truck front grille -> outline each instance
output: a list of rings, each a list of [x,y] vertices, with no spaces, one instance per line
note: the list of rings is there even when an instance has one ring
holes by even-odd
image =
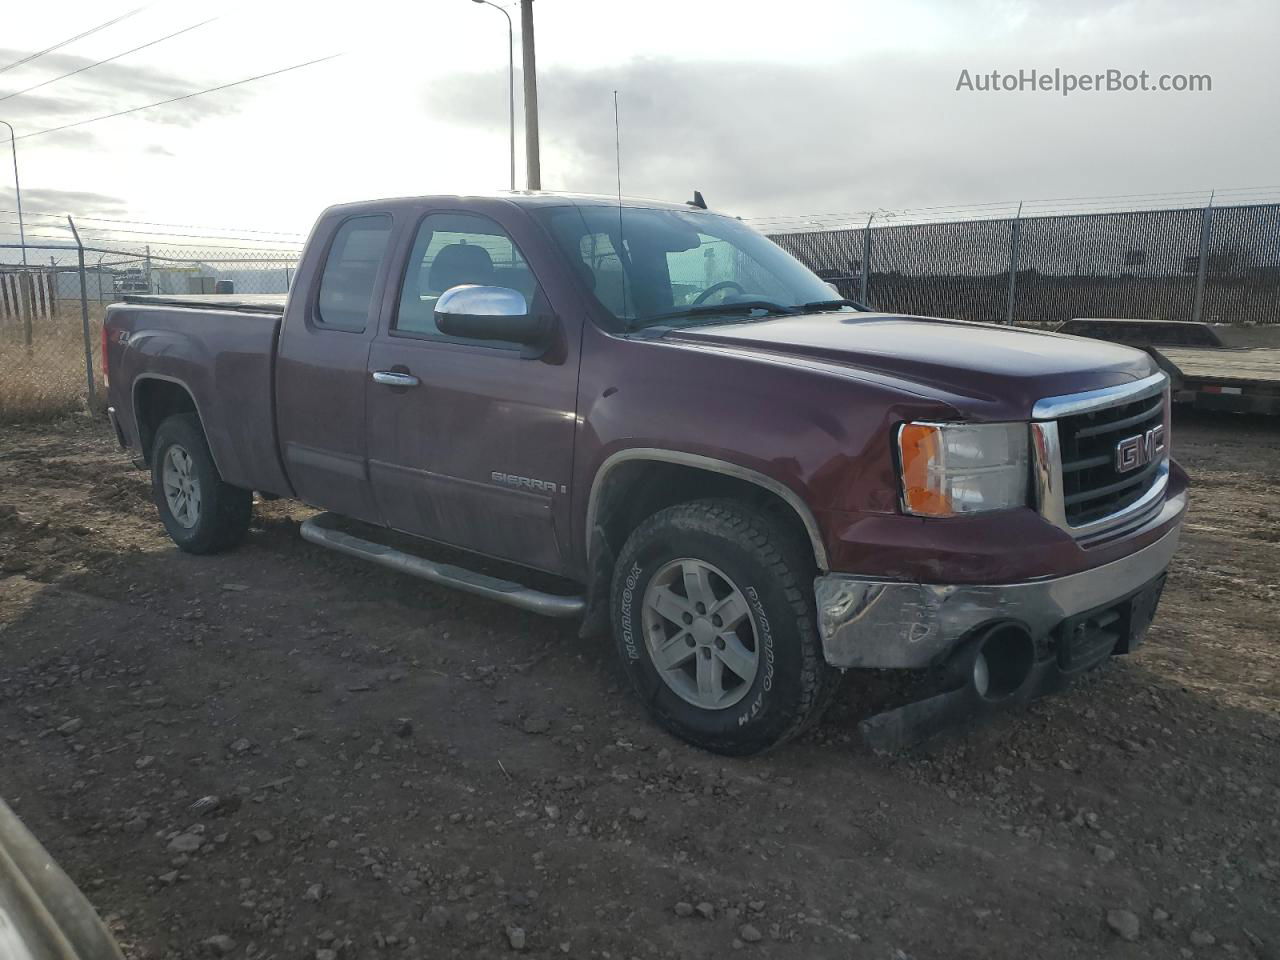
[[[1117,467],[1117,445],[1128,438],[1142,437],[1165,422],[1165,396],[1164,392],[1130,402],[1063,417],[1058,422],[1062,477],[1062,501],[1066,523],[1073,527],[1086,525],[1120,512],[1141,499],[1158,482],[1166,457],[1163,448],[1150,462],[1122,472]]]

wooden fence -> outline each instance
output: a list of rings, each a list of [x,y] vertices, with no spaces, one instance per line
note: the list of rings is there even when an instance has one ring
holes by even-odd
[[[17,268],[5,266],[0,268],[0,327],[21,326],[29,332],[32,321],[54,319],[57,315],[57,286],[55,271],[36,268]]]

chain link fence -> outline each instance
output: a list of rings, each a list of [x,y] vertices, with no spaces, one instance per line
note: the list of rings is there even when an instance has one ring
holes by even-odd
[[[876,225],[873,215],[865,227],[778,233],[771,238],[848,295],[882,310],[989,322],[1052,325],[1076,317],[1114,317],[1247,324],[1280,323],[1280,203],[1237,206],[1000,218]]]
[[[1253,324],[1280,324],[1280,203],[1055,215],[976,216],[911,223],[877,223],[875,214],[862,226],[775,233],[773,239],[852,298],[884,310],[1001,323],[1053,325],[1074,317],[1120,317]],[[298,242],[180,234],[170,245],[124,242],[104,231],[79,233],[69,221],[66,227],[39,226],[38,242],[0,244],[0,422],[51,415],[101,405],[100,329],[107,305],[129,294],[274,294],[289,290],[301,248]]]
[[[264,294],[288,292],[300,253],[295,247],[235,246],[209,238],[203,246],[126,243],[83,237],[68,227],[66,241],[0,245],[0,423],[102,407],[101,328],[107,305],[131,294],[179,295],[200,294]]]

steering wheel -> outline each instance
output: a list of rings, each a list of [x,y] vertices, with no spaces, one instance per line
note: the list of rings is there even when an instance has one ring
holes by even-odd
[[[725,280],[716,283],[709,287],[700,294],[692,301],[691,306],[697,306],[701,305],[713,295],[722,290],[731,288],[735,288],[738,294],[745,294],[745,288],[737,282],[732,280]]]

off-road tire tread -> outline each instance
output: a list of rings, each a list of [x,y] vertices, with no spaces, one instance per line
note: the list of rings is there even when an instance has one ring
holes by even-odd
[[[773,521],[768,515],[749,505],[729,500],[696,500],[665,508],[643,521],[630,535],[616,565],[611,599],[617,599],[619,584],[643,544],[672,526],[723,538],[754,555],[755,559],[778,580],[801,636],[801,693],[788,726],[768,744],[751,743],[743,738],[689,738],[701,747],[730,755],[755,754],[781,745],[811,729],[821,718],[839,690],[840,673],[825,662],[816,629],[816,615],[812,584],[815,571],[812,559],[807,557],[808,545]]]
[[[162,517],[168,509],[158,479],[164,449],[170,439],[180,443],[195,457],[203,458],[214,480],[209,490],[201,492],[204,509],[212,509],[211,520],[199,534],[185,542],[175,541],[181,550],[195,554],[213,554],[233,548],[243,541],[249,529],[253,504],[253,492],[225,482],[218,472],[198,416],[192,412],[167,417],[157,429],[152,450],[153,497]]]

